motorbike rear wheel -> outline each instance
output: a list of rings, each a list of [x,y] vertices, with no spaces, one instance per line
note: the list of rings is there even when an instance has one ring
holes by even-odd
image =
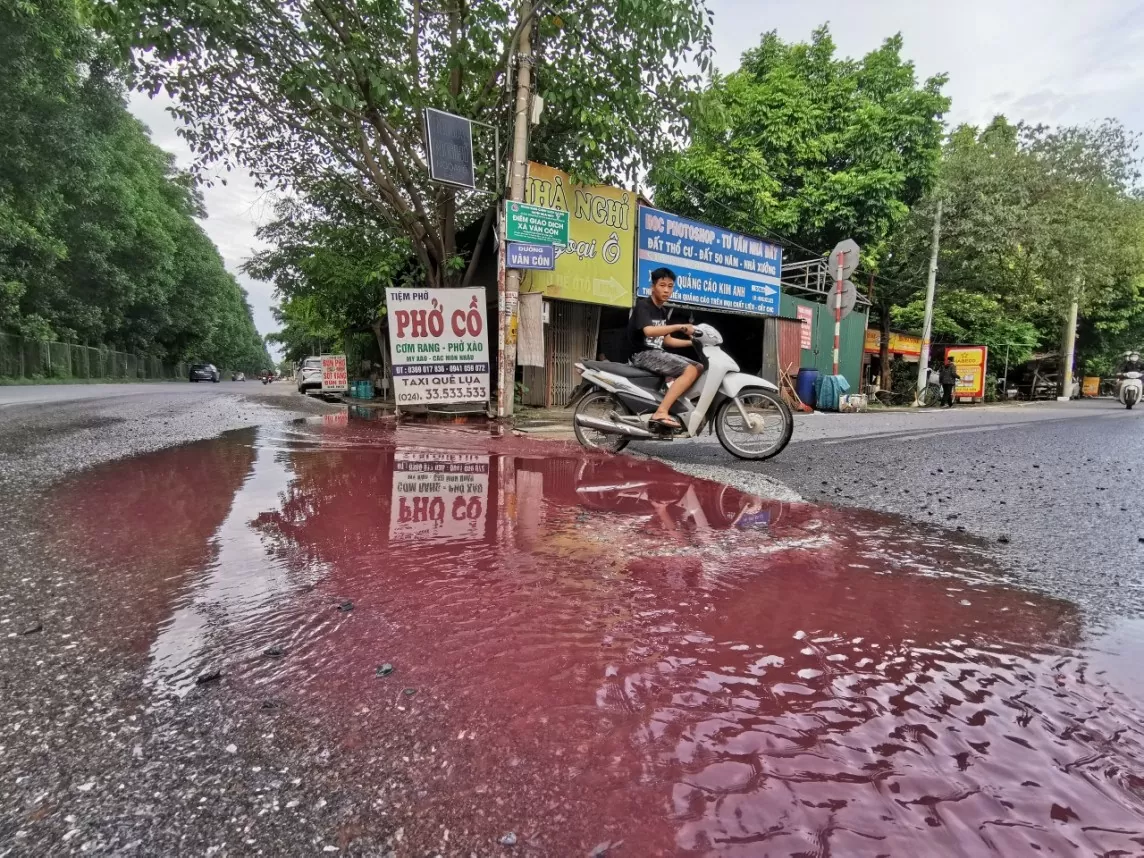
[[[793,432],[793,419],[790,409],[779,396],[758,388],[743,389],[737,396],[748,416],[750,423],[745,422],[734,400],[729,398],[720,405],[715,417],[715,429],[720,442],[726,450],[736,457],[747,460],[763,461],[778,455],[789,442]]]
[[[608,433],[580,425],[575,418],[580,415],[606,420],[610,420],[612,414],[630,415],[632,411],[611,393],[597,390],[586,395],[580,400],[574,411],[573,426],[577,440],[584,448],[614,454],[621,452],[630,442],[631,437],[618,433]]]

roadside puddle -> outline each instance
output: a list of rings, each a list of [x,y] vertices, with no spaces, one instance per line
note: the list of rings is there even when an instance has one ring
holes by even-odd
[[[616,855],[979,855],[1144,853],[1144,728],[1137,705],[1089,668],[1085,629],[1074,605],[1012,587],[974,543],[919,529],[888,515],[758,499],[637,458],[593,458],[571,448],[461,430],[389,428],[370,422],[337,420],[264,428],[99,467],[68,480],[53,501],[53,526],[90,568],[108,642],[146,661],[145,689],[153,706],[176,705],[206,672],[221,671],[223,691],[290,713],[313,732],[298,736],[298,756],[333,744],[346,779],[388,802],[387,824],[402,826],[401,854],[502,851],[495,838],[512,831],[520,854],[577,855],[623,839]]]

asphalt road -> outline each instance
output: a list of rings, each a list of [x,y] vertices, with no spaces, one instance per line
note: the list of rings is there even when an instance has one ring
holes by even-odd
[[[915,412],[887,412],[858,415],[799,414],[791,446],[769,463],[735,461],[714,439],[631,446],[688,471],[767,492],[769,480],[779,492],[793,492],[807,500],[891,512],[919,522],[980,537],[1021,578],[1022,586],[1079,603],[1096,622],[1144,611],[1144,412],[1128,411],[1109,399]]]
[[[215,436],[224,431],[331,412],[331,407],[298,395],[291,384],[101,385],[0,388],[0,641],[6,645],[0,680],[0,856],[58,854],[316,854],[359,837],[337,747],[313,747],[308,731],[318,728],[282,712],[272,723],[255,703],[248,711],[219,693],[192,694],[174,706],[156,702],[141,688],[140,669],[84,634],[113,615],[128,635],[133,622],[88,589],[110,570],[80,566],[38,516],[37,499],[62,477],[96,464]],[[686,471],[731,482],[755,492],[894,513],[940,530],[962,531],[1004,562],[1022,587],[1080,604],[1088,626],[1113,625],[1109,646],[1139,652],[1141,632],[1132,619],[1144,610],[1144,525],[1140,483],[1143,415],[1102,401],[933,412],[800,416],[793,444],[773,462],[756,464],[734,461],[713,439],[641,447]],[[1139,696],[1144,683],[1122,660],[1119,684]],[[295,812],[284,826],[277,797],[288,790]],[[389,838],[367,852],[385,855],[401,838],[378,825]],[[409,749],[384,748],[380,767]],[[127,515],[108,497],[107,516]]]

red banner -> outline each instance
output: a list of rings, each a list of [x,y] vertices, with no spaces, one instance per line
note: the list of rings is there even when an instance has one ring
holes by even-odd
[[[322,392],[343,392],[348,390],[348,377],[346,359],[346,355],[321,355],[322,367]]]

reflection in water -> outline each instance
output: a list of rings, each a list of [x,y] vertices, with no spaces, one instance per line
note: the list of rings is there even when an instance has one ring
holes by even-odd
[[[288,467],[269,448],[256,448],[250,472],[234,497],[233,504],[211,540],[214,556],[167,621],[163,623],[152,647],[147,680],[155,692],[167,691],[184,695],[220,655],[212,641],[214,629],[239,627],[256,622],[265,614],[276,609],[277,603],[290,586],[285,566],[267,553],[261,534],[252,527],[251,512],[275,508],[289,478]]]
[[[218,526],[193,568],[121,540],[104,565],[111,590],[175,580],[180,597],[165,597],[151,631],[150,677],[156,689],[184,689],[205,663],[224,662],[234,692],[286,699],[342,748],[346,781],[373,782],[407,812],[400,820],[411,855],[437,846],[442,826],[488,840],[511,827],[539,852],[569,854],[623,837],[631,854],[798,855],[1140,854],[1144,730],[1133,704],[1089,675],[1076,649],[1082,636],[1074,606],[1005,586],[969,543],[953,544],[882,515],[765,501],[631,458],[602,459],[477,433],[390,429],[353,422],[236,434],[214,444],[257,450],[244,483],[215,515]],[[64,491],[81,500],[125,480],[121,463],[76,478]],[[86,546],[105,523],[82,513],[69,520],[69,538]],[[130,468],[168,470],[167,459],[221,448],[199,445],[136,460]],[[138,510],[152,546],[163,546],[177,521],[148,515]],[[378,754],[395,735],[406,752]],[[376,675],[383,661],[397,666],[393,676]],[[269,646],[285,653],[279,660],[260,657]]]

